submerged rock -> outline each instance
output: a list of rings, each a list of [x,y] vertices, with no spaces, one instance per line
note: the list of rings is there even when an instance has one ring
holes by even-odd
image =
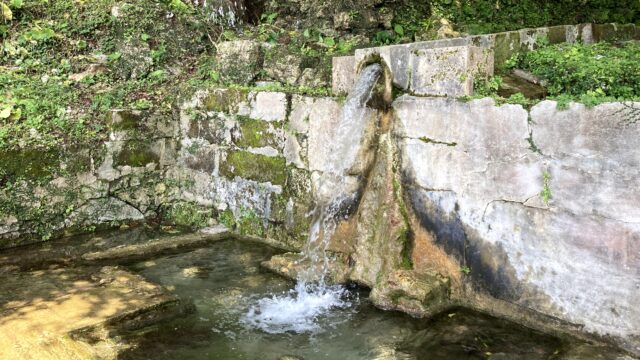
[[[308,280],[313,281],[318,281],[322,275],[326,276],[325,282],[332,284],[346,283],[348,280],[348,268],[346,256],[343,254],[327,254],[326,264],[314,262],[315,267],[312,269],[312,263],[310,259],[299,253],[285,253],[285,254],[273,256],[270,260],[262,262],[261,266],[282,276],[292,279],[300,279],[300,274],[304,272]],[[322,265],[326,266],[326,271],[323,272]]]
[[[371,293],[370,297],[374,304],[384,309],[390,309],[403,311],[413,316],[420,317],[431,315],[441,311],[449,305],[450,283],[449,279],[436,272],[432,272],[424,274],[418,274],[409,270],[398,270],[391,273],[384,279],[376,284]]]
[[[115,359],[128,345],[118,340],[117,335],[125,331],[141,328],[160,321],[184,314],[194,308],[182,306],[180,300],[160,286],[149,282],[143,278],[117,267],[104,267],[100,269],[86,268],[50,269],[9,275],[0,277],[0,313],[0,359]]]
[[[92,252],[82,255],[82,259],[88,261],[120,260],[125,259],[129,260],[134,259],[143,259],[160,254],[175,251],[179,249],[202,247],[211,242],[221,240],[229,236],[228,231],[220,229],[219,231],[211,231],[164,238],[154,240],[139,244],[125,245],[108,249],[103,251]]]

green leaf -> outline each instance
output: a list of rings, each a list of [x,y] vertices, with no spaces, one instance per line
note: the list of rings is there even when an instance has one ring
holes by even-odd
[[[4,3],[0,3],[0,11],[2,12],[2,16],[6,21],[10,21],[13,19],[13,15],[11,9],[3,2]]]
[[[16,121],[20,119],[22,114],[22,112],[21,108],[14,108],[12,114],[9,116],[9,120]]]
[[[311,36],[310,31],[309,29],[305,29],[303,33],[303,35],[305,38],[309,38]]]
[[[121,56],[121,53],[117,52],[114,52],[108,56],[108,60],[110,61],[114,61],[118,60]]]
[[[11,0],[9,5],[10,5],[11,8],[17,9],[21,9],[23,6],[24,1],[22,0]]]
[[[163,78],[165,75],[165,71],[163,70],[156,70],[152,72],[149,75],[150,78]]]
[[[6,107],[0,111],[0,119],[6,119],[10,117],[12,112],[12,106],[8,106]]]
[[[140,36],[140,37],[142,41],[146,41],[150,39],[151,37],[151,36],[145,33],[142,33]]]
[[[332,37],[328,37],[323,39],[325,40],[323,41],[326,46],[331,47],[335,46],[335,39]]]
[[[396,24],[394,27],[394,29],[395,33],[402,37],[403,35],[404,37],[404,30],[402,26],[400,24]]]
[[[209,74],[209,78],[214,81],[216,82],[219,81],[220,77],[220,74],[216,71],[210,71]]]

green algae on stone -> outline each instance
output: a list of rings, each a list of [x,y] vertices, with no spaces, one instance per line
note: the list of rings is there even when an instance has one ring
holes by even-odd
[[[159,155],[154,152],[149,143],[143,141],[131,140],[133,141],[128,141],[120,152],[114,159],[114,166],[124,166],[126,165],[136,167],[144,166],[150,163],[159,163],[160,158]]]
[[[260,182],[270,182],[276,185],[284,185],[286,178],[286,161],[284,157],[271,157],[259,154],[256,154],[244,151],[230,151],[227,156],[226,160],[220,165],[220,171],[221,175],[231,178],[236,176]]]
[[[114,110],[107,113],[107,124],[110,130],[115,131],[119,131],[134,130],[138,127],[142,120],[142,115],[140,111],[132,110]]]
[[[237,231],[242,235],[251,235],[261,237],[263,237],[265,233],[265,219],[261,218],[253,209],[249,208],[244,208],[240,210],[240,213],[236,223],[237,227]]]
[[[50,178],[59,170],[60,164],[60,153],[54,150],[22,149],[24,150],[9,150],[0,152],[0,185],[13,182],[19,179],[34,180],[44,181]]]
[[[194,203],[188,202],[178,202],[172,204],[165,215],[165,220],[166,220],[176,225],[188,227],[199,228],[205,227],[208,223],[208,220],[212,218],[212,209],[204,209],[200,206]]]
[[[228,88],[226,89],[213,89],[207,97],[203,101],[204,108],[208,111],[215,111],[219,112],[232,113],[236,112],[239,104],[247,100],[248,91],[246,89],[234,88]]]
[[[498,69],[502,68],[507,60],[511,58],[514,54],[518,53],[521,49],[520,38],[520,34],[515,31],[510,32],[506,32],[495,34],[494,45],[494,67]]]
[[[279,146],[279,140],[269,122],[238,116],[241,136],[234,142],[240,147],[264,147],[269,146],[275,148]]]

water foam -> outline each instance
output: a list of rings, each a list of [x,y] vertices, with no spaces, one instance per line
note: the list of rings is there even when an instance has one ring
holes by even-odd
[[[251,307],[244,320],[247,325],[272,334],[291,332],[299,333],[310,332],[320,332],[322,329],[319,323],[322,315],[333,309],[342,309],[349,308],[352,304],[348,297],[348,291],[342,286],[337,285],[331,286],[299,282],[295,288],[286,293],[268,298],[260,299],[257,304]]]

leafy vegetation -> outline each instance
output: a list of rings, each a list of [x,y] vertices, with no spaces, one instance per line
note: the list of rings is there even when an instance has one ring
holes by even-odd
[[[573,44],[565,43],[549,45],[541,41],[542,46],[535,50],[517,54],[507,61],[507,66],[503,71],[507,72],[514,68],[526,70],[542,80],[548,95],[548,99],[557,100],[559,110],[567,109],[569,102],[579,102],[590,107],[606,102],[619,101],[627,102],[640,100],[640,44],[633,42],[617,44],[608,43],[584,44],[579,43]],[[520,104],[526,107],[535,104],[535,100],[526,99],[522,94],[517,93],[506,99],[497,95],[502,83],[502,77],[498,75],[487,79],[478,79],[474,84],[475,98],[490,96],[498,103],[511,103]]]
[[[509,0],[430,0],[432,13],[438,17],[444,18],[457,25],[460,30],[472,34],[477,34],[515,30],[521,28],[594,22],[595,23],[606,23],[610,22],[623,23],[636,23],[640,18],[640,2],[633,0],[523,0],[516,1]]]
[[[91,143],[105,138],[104,112],[110,108],[123,107],[142,109],[154,106],[159,110],[170,111],[176,91],[170,88],[177,82],[176,78],[189,76],[187,72],[176,72],[172,66],[179,58],[182,67],[190,70],[206,49],[202,44],[209,31],[200,17],[181,1],[154,1],[116,2],[108,0],[72,1],[12,0],[3,2],[3,10],[10,9],[0,22],[0,86],[3,90],[0,94],[0,151],[31,148],[45,149]],[[127,54],[127,46],[145,51],[139,58],[150,63],[133,77],[131,69],[140,60]]]
[[[212,213],[211,210],[203,210],[195,204],[191,203],[175,203],[167,210],[166,219],[174,224],[187,227],[197,228],[201,228],[206,226],[212,217]]]
[[[596,100],[600,98],[621,99],[632,99],[640,97],[640,44],[629,42],[621,45],[616,45],[608,43],[599,43],[590,45],[566,43],[543,47],[520,55],[518,60],[514,66],[527,70],[544,80],[548,93],[552,96],[564,96],[569,95],[581,98],[585,100]]]

